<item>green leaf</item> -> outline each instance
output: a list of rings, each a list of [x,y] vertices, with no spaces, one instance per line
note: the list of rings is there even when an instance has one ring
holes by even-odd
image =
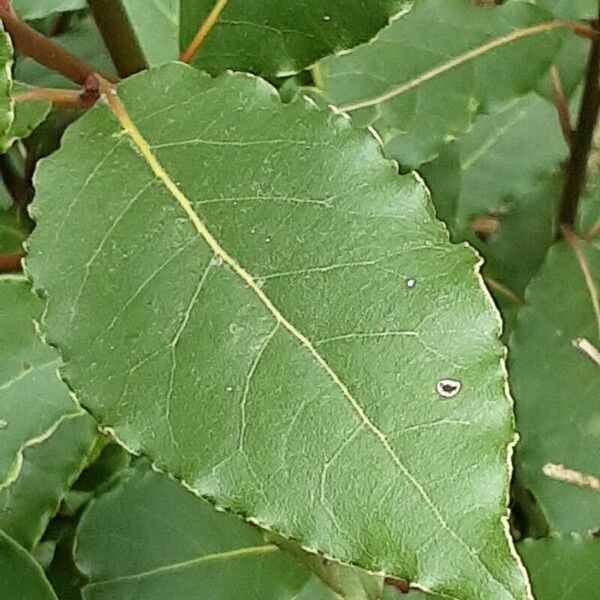
[[[479,249],[487,261],[485,273],[501,281],[520,297],[524,295],[527,285],[543,264],[549,249],[556,239],[556,208],[562,193],[563,181],[562,174],[553,173],[536,181],[532,178],[530,191],[522,191],[520,196],[508,198],[509,201],[506,214],[500,217],[498,228]]]
[[[533,540],[528,539],[518,545],[519,551],[523,558],[531,576],[533,591],[537,600],[576,600],[591,599],[597,597],[600,586],[600,572],[597,567],[600,562],[600,540],[573,535],[568,537],[553,536],[547,539]]]
[[[292,598],[302,587],[310,575],[274,544],[266,542],[260,531],[244,523],[235,516],[215,511],[214,507],[196,497],[170,478],[152,471],[146,461],[139,461],[136,467],[124,476],[122,483],[92,502],[84,514],[78,528],[75,545],[75,556],[78,567],[92,582],[82,590],[84,600],[143,598],[161,600],[169,595],[180,600],[206,598],[227,600],[241,596],[246,600],[263,600]],[[115,544],[115,532],[119,532],[119,543]]]
[[[179,0],[122,0],[123,4],[149,66],[152,66],[177,59],[179,52],[179,38],[180,4]]]
[[[57,370],[60,362],[57,353],[41,341],[34,330],[33,319],[39,318],[43,303],[33,295],[27,282],[22,276],[0,276],[0,488],[10,484],[18,477],[23,466],[23,454],[26,448],[39,443],[48,438],[65,419],[72,419],[81,414],[81,410],[70,397],[68,389],[58,377]]]
[[[469,248],[450,245],[445,228],[434,219],[425,188],[411,176],[400,178],[374,139],[340,115],[302,101],[284,105],[268,83],[247,75],[226,75],[214,80],[182,64],[172,64],[129,79],[111,99],[114,114],[106,104],[96,106],[67,131],[60,150],[39,167],[36,178],[37,196],[32,209],[37,221],[26,265],[38,292],[48,298],[43,329],[65,358],[63,373],[82,403],[132,451],[142,452],[201,496],[335,559],[408,579],[433,590],[474,600],[526,598],[526,584],[504,529],[508,481],[507,447],[513,439],[511,407],[506,397],[499,319],[476,273],[477,258]]]
[[[461,192],[457,213],[460,225],[465,229],[475,217],[503,210],[510,202],[518,202],[529,194],[550,171],[558,172],[561,160],[566,157],[568,149],[560,130],[555,108],[549,103],[535,94],[531,94],[508,105],[498,113],[481,117],[475,124],[471,132],[460,141],[462,179]],[[551,199],[546,199],[546,204],[551,204]]]
[[[593,19],[598,17],[598,6],[596,0],[536,0],[536,4],[554,14],[558,17],[568,19]]]
[[[518,36],[528,28],[550,20],[550,14],[528,3],[513,2],[501,7],[476,7],[468,0],[422,0],[406,15],[394,21],[372,41],[346,54],[324,59],[319,65],[317,80],[335,104],[357,116],[362,123],[380,117],[374,125],[386,142],[386,152],[407,167],[415,167],[436,157],[443,143],[464,133],[468,128],[478,107],[484,111],[494,110],[508,101],[531,91],[541,76],[549,67],[565,33],[559,29],[524,37],[503,45],[480,52],[488,44],[505,36]]]
[[[36,445],[25,449],[23,455],[23,464],[18,477],[11,485],[0,490],[0,528],[4,530],[21,545],[30,549],[38,542],[45,530],[51,517],[57,512],[61,500],[67,491],[87,464],[88,456],[97,438],[96,422],[88,415],[83,414],[72,418],[64,420],[48,438]]]
[[[11,93],[12,78],[11,73],[13,54],[11,41],[8,35],[4,32],[3,25],[0,23],[0,140],[4,137],[9,130],[14,119],[14,111]]]
[[[58,600],[38,563],[20,546],[0,529],[0,586],[0,597],[4,600]]]
[[[101,73],[111,77],[116,75],[112,62],[92,18],[86,18],[77,23],[73,28],[61,35],[52,38],[54,42],[92,65]],[[28,57],[18,60],[15,67],[15,78],[25,83],[39,87],[50,87],[74,88],[78,86],[61,75],[37,63]]]
[[[546,464],[556,464],[588,474],[600,475],[600,409],[598,399],[600,384],[600,367],[580,343],[583,339],[594,348],[600,347],[599,322],[580,266],[571,247],[563,242],[552,247],[540,273],[531,283],[526,294],[526,305],[521,311],[511,339],[510,366],[511,383],[516,402],[517,422],[521,437],[517,453],[519,483],[531,490],[545,514],[550,530],[563,532],[576,531],[582,532],[600,526],[600,496],[595,492],[549,478],[542,471]],[[596,285],[600,278],[600,250],[589,243],[579,242]]]
[[[598,173],[594,173],[594,177],[591,182],[587,190],[585,190],[580,201],[577,217],[577,223],[578,231],[584,234],[597,228],[600,220],[600,177]],[[593,160],[598,161],[598,157],[591,156]]]
[[[43,19],[48,16],[56,13],[77,10],[85,8],[86,4],[85,0],[12,0],[12,6],[20,17],[25,20]]]
[[[17,205],[12,205],[12,200],[9,196],[4,184],[0,183],[0,253],[11,253],[20,251],[22,248],[22,244],[29,232],[29,224],[21,209]],[[4,202],[9,203],[9,207],[5,209],[2,205]]]
[[[0,140],[0,151],[5,153],[16,140],[28,137],[36,127],[42,123],[51,111],[52,106],[51,102],[44,100],[37,100],[29,101],[16,102],[14,110],[14,119],[7,133]],[[29,86],[15,82],[12,88],[13,95],[19,94],[27,92],[30,88]]]
[[[288,75],[299,71],[331,52],[347,49],[370,38],[382,27],[388,23],[390,17],[406,4],[405,0],[371,0],[367,3],[362,0],[306,0],[302,3],[290,2],[285,4],[278,0],[230,0],[212,30],[195,56],[193,64],[199,68],[215,74],[231,69],[273,76]],[[215,4],[216,0],[181,0],[181,16],[180,35],[181,49],[186,49]]]

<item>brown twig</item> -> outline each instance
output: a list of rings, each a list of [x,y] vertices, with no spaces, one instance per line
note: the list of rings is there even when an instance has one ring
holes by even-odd
[[[206,18],[201,24],[195,36],[190,44],[180,55],[180,61],[187,64],[190,64],[201,45],[214,26],[223,10],[228,5],[228,0],[217,0],[211,11]]]
[[[38,32],[22,21],[12,13],[0,6],[0,18],[3,22],[5,29],[10,35],[16,48],[24,54],[32,58],[37,62],[61,74],[76,83],[83,85],[90,74],[94,73],[96,69],[84,61],[65,50],[48,38]]]
[[[587,488],[600,493],[600,479],[592,475],[584,473],[571,469],[567,468],[561,465],[549,463],[543,466],[542,471],[547,477],[582,488]]]
[[[14,253],[0,254],[0,272],[5,272],[18,271],[22,269],[21,260],[24,255],[22,252],[16,252]]]
[[[410,586],[408,582],[404,580],[388,577],[387,576],[384,580],[385,585],[389,586],[394,588],[403,594],[408,594],[410,591]]]
[[[555,101],[559,122],[563,136],[569,146],[571,144],[573,131],[571,125],[568,104],[564,92],[559,72],[556,66],[552,64],[550,71],[551,78],[554,94]]]
[[[121,0],[87,0],[88,5],[119,76],[123,78],[148,68],[147,62],[127,13]]]
[[[593,135],[600,108],[600,36],[595,36],[592,42],[587,64],[586,79],[578,119],[577,128],[573,134],[570,146],[570,154],[559,212],[559,223],[570,228],[574,222],[581,193],[586,183],[588,159],[592,145]],[[594,24],[597,30],[598,22]]]
[[[96,101],[98,95],[88,94],[83,91],[79,91],[54,88],[34,88],[34,89],[14,95],[13,99],[17,103],[44,100],[51,102],[53,106],[61,108],[83,109],[88,108]]]

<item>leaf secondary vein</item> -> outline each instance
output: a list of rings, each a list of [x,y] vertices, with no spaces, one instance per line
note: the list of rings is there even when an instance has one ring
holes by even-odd
[[[165,170],[154,153],[152,147],[137,128],[113,86],[98,76],[101,83],[100,90],[114,116],[155,177],[161,181],[186,214],[198,233],[216,256],[229,266],[232,270],[259,299],[272,315],[277,323],[286,330],[306,349],[339,389],[364,424],[379,441],[393,462],[415,489],[429,508],[441,527],[480,565],[489,578],[510,594],[508,588],[494,576],[478,555],[449,525],[422,485],[403,463],[386,436],[370,418],[360,404],[337,374],[321,355],[311,341],[284,316],[246,270],[225,250],[196,213],[190,201]]]
[[[482,55],[497,48],[514,42],[522,38],[547,32],[560,28],[574,28],[575,24],[571,21],[555,20],[516,30],[494,39],[487,43],[472,49],[432,68],[388,91],[369,99],[341,106],[340,110],[348,112],[377,105],[409,91],[414,88]]]
[[[207,562],[235,559],[255,555],[264,555],[280,551],[279,547],[273,544],[267,544],[265,545],[241,548],[224,552],[211,554],[180,562],[159,567],[140,573],[118,577],[109,580],[101,581],[92,584],[88,587],[93,587],[125,581],[132,580],[136,580],[145,577],[181,570]]]

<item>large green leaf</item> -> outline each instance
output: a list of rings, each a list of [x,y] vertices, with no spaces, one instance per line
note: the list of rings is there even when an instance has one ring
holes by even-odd
[[[496,39],[550,19],[548,13],[528,3],[513,2],[499,8],[477,7],[467,0],[422,0],[406,15],[394,21],[372,41],[345,54],[324,59],[319,65],[317,79],[334,103],[351,112],[363,122],[379,117],[375,126],[386,142],[386,152],[408,167],[414,167],[435,157],[443,143],[463,133],[469,127],[477,107],[488,111],[533,89],[537,81],[550,65],[562,39],[562,31],[556,30],[527,37],[490,50],[466,60],[472,51]],[[372,100],[371,107],[358,108]],[[389,92],[393,92],[393,97],[384,97]]]
[[[599,324],[590,293],[572,247],[563,242],[552,247],[540,274],[531,282],[526,295],[527,305],[522,309],[511,339],[510,368],[511,382],[516,401],[517,422],[521,437],[517,455],[518,474],[521,484],[530,489],[542,507],[550,528],[557,531],[586,531],[600,526],[600,496],[597,492],[554,480],[542,473],[546,464],[560,464],[586,474],[600,475],[600,406],[597,399],[600,386],[600,367],[581,344],[581,339],[597,349],[600,345]],[[589,243],[580,242],[596,287],[600,278],[600,250]]]
[[[25,20],[42,19],[52,14],[62,12],[83,9],[86,5],[86,0],[12,0],[12,4],[15,10],[20,17]]]
[[[34,446],[26,448],[23,454],[23,464],[18,477],[12,484],[0,490],[0,528],[4,530],[21,545],[30,549],[39,541],[50,519],[58,509],[60,501],[86,465],[88,457],[97,437],[96,422],[88,415],[83,415],[63,421],[47,439]]]
[[[167,476],[152,471],[146,461],[139,461],[135,469],[130,470],[119,485],[92,502],[84,514],[78,528],[75,545],[75,559],[80,569],[92,582],[82,590],[86,600],[143,598],[161,600],[168,596],[183,600],[201,598],[220,599],[243,598],[247,600],[281,600],[294,598],[309,578],[309,572],[302,569],[293,558],[266,540],[260,532],[232,515],[217,512],[210,504],[199,499]]]
[[[63,373],[83,404],[133,452],[142,452],[197,493],[330,557],[407,579],[434,590],[470,600],[526,598],[526,583],[505,531],[508,475],[507,448],[513,437],[511,407],[506,397],[499,319],[476,273],[477,258],[469,248],[450,245],[445,228],[433,218],[427,191],[411,176],[399,178],[393,165],[383,159],[377,142],[342,116],[300,100],[285,106],[267,83],[247,75],[226,75],[214,80],[184,65],[172,64],[129,79],[111,99],[114,114],[104,102],[90,111],[66,133],[61,150],[37,169],[36,228],[30,239],[27,269],[39,293],[48,297],[43,329],[65,358]]]
[[[38,563],[19,545],[0,529],[0,597],[4,600],[58,600]]]
[[[151,66],[177,59],[179,52],[179,42],[180,0],[122,0],[123,4],[149,66]]]
[[[13,204],[11,206],[12,201],[4,185],[0,182],[0,253],[11,253],[20,251],[23,243],[28,234],[29,228],[26,217],[23,210],[19,207]],[[4,202],[9,203],[9,207],[2,206]]]
[[[518,548],[529,571],[536,600],[591,600],[597,598],[600,587],[600,571],[598,567],[600,560],[600,539],[584,538],[574,535],[569,537],[553,536],[547,539],[533,540],[528,539],[519,544]]]
[[[263,75],[284,75],[296,72],[308,66],[316,60],[332,52],[349,48],[370,38],[405,4],[406,0],[371,0],[367,3],[362,0],[306,0],[302,3],[273,0],[229,0],[216,24],[195,56],[193,64],[214,74],[230,69],[252,72]],[[180,31],[181,49],[186,48],[215,4],[217,0],[181,0],[181,22]]]
[[[41,316],[42,302],[33,295],[27,282],[22,276],[0,276],[0,488],[12,483],[19,475],[23,464],[23,452],[28,447],[39,443],[52,434],[62,421],[78,417],[82,411],[71,398],[68,390],[58,377],[59,358],[55,351],[41,341],[34,330],[33,319]]]

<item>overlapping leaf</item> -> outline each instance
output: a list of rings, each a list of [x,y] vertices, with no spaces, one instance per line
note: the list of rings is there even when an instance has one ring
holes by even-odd
[[[151,66],[177,59],[179,52],[179,40],[180,4],[179,0],[123,0],[123,6],[126,11],[149,66]]]
[[[324,59],[319,65],[317,80],[334,103],[352,112],[361,122],[377,120],[374,125],[386,142],[386,152],[407,166],[414,167],[435,157],[442,144],[464,132],[469,126],[477,109],[488,111],[533,89],[537,81],[550,65],[565,33],[560,28],[516,39],[510,43],[479,53],[473,51],[507,35],[515,36],[531,27],[552,19],[550,14],[528,3],[514,2],[498,8],[475,6],[466,0],[423,0],[416,4],[409,14],[393,22],[372,41],[345,54]]]
[[[600,559],[600,540],[591,538],[584,538],[574,535],[567,537],[553,536],[547,539],[533,540],[524,540],[518,547],[530,574],[534,593],[537,600],[576,600],[591,599],[596,597],[600,588],[600,573],[598,566]]]
[[[176,63],[135,77],[121,85],[112,110],[98,105],[68,131],[60,151],[37,171],[36,229],[30,240],[27,267],[38,291],[49,298],[43,327],[66,361],[63,373],[85,406],[133,451],[147,453],[157,464],[207,498],[336,559],[408,579],[430,589],[469,600],[526,598],[526,583],[503,526],[508,481],[507,446],[512,438],[511,410],[505,394],[498,318],[475,273],[476,256],[468,249],[450,245],[445,229],[434,220],[425,189],[411,175],[400,179],[372,137],[354,129],[345,117],[298,102],[285,106],[265,82],[242,74],[213,79]]]
[[[38,542],[45,530],[51,517],[55,514],[62,498],[86,465],[87,458],[97,437],[96,425],[93,419],[84,414],[60,423],[54,432],[45,440],[34,446],[24,450],[23,462],[19,475],[12,484],[0,490],[0,527],[21,545],[30,549]],[[34,418],[35,412],[30,415],[23,415],[23,418]]]
[[[34,330],[33,319],[41,316],[42,302],[33,295],[25,278],[17,276],[2,276],[0,280],[0,488],[10,485],[19,475],[23,466],[23,453],[27,447],[39,443],[52,434],[62,421],[78,417],[81,412],[69,395],[69,391],[58,377],[59,358],[55,351],[41,341]]]
[[[41,19],[56,13],[81,9],[86,6],[85,0],[11,0],[14,8],[17,13],[21,18],[26,20]]]
[[[250,600],[278,600],[296,597],[311,574],[301,567],[292,557],[264,539],[261,532],[232,515],[217,512],[212,506],[198,498],[164,475],[153,472],[145,461],[141,461],[124,478],[122,483],[93,502],[84,515],[78,528],[75,557],[79,567],[92,582],[82,590],[85,600],[116,599],[130,599],[134,594],[149,600],[161,600],[168,596],[183,600],[209,597],[213,600],[239,598]],[[115,544],[115,532],[119,532],[119,541]]]
[[[19,545],[0,529],[0,597],[4,600],[58,600],[38,563]]]
[[[230,0],[194,60],[195,65],[214,74],[230,69],[252,72],[263,75],[282,75],[294,73],[308,66],[316,60],[334,51],[340,51],[366,41],[387,23],[392,16],[406,4],[405,0],[370,0],[367,4],[362,0],[307,0],[303,3],[289,2],[283,3],[279,0]],[[180,35],[182,49],[186,48],[215,5],[215,0],[182,0]]]
[[[600,387],[600,365],[597,358],[600,345],[600,318],[595,309],[591,289],[597,289],[600,278],[600,250],[591,243],[580,241],[579,245],[590,275],[587,283],[581,263],[572,248],[564,242],[552,247],[544,266],[527,290],[526,305],[521,312],[511,340],[510,365],[511,382],[516,401],[517,423],[522,438],[517,453],[520,484],[529,488],[540,504],[551,530],[584,532],[600,526],[600,497],[597,492],[558,481],[544,475],[543,470],[547,464],[561,465],[584,474],[600,475],[600,407],[598,403],[598,391]]]

